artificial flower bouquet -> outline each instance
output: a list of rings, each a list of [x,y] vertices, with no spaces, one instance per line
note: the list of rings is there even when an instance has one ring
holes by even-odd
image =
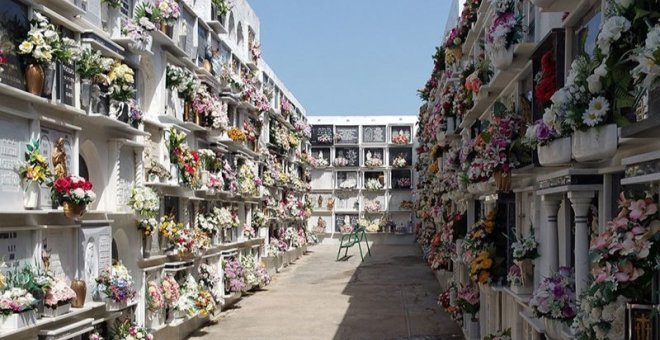
[[[492,25],[488,30],[486,37],[486,49],[491,53],[499,51],[511,49],[513,45],[517,44],[522,41],[523,35],[522,16],[516,14],[516,0],[494,0],[493,4],[495,11],[495,17]]]
[[[246,136],[246,139],[251,142],[255,142],[258,139],[259,135],[259,131],[256,125],[250,120],[245,120],[243,123],[243,129]]]
[[[228,258],[223,261],[223,266],[225,278],[225,290],[231,292],[240,292],[244,290],[246,286],[243,268],[240,261],[236,259],[232,258]]]
[[[653,274],[657,269],[657,258],[653,259],[653,254],[657,254],[660,243],[660,216],[656,202],[650,197],[637,199],[625,197],[622,192],[619,199],[620,210],[617,216],[607,223],[607,229],[591,239],[590,258],[593,262],[592,271],[593,280],[579,298],[577,316],[572,322],[579,339],[598,338],[616,339],[623,338],[626,303],[638,300],[641,292],[647,291]]]
[[[223,278],[218,266],[217,265],[201,264],[198,270],[199,275],[198,277],[200,284],[208,290],[212,294],[214,299],[216,303],[224,303],[223,293],[221,289],[222,287],[222,282]]]
[[[130,199],[129,197],[128,206],[134,210],[135,212],[144,217],[154,217],[160,210],[160,199],[157,193],[153,189],[146,187],[136,186],[131,189]]]
[[[369,213],[376,213],[381,211],[382,209],[381,202],[378,200],[371,200],[365,199],[364,206],[365,211]]]
[[[208,290],[204,289],[200,289],[197,294],[194,298],[195,309],[199,312],[200,316],[205,317],[209,315],[214,314],[216,309],[216,302],[214,296]]]
[[[217,233],[220,229],[218,225],[214,214],[197,214],[197,228],[204,232],[208,235],[212,235]]]
[[[317,167],[325,167],[329,166],[329,161],[327,159],[323,158],[317,158]]]
[[[341,189],[353,189],[357,187],[357,180],[353,178],[349,178],[342,181],[339,186],[340,186]]]
[[[294,127],[297,133],[301,139],[310,139],[311,137],[311,126],[306,120],[302,119],[297,119],[294,124]]]
[[[65,305],[71,303],[77,296],[76,292],[71,289],[69,285],[64,280],[60,279],[53,279],[49,285],[49,288],[46,293],[44,300],[44,305],[48,308],[55,309],[59,306]]]
[[[223,163],[223,167],[222,172],[223,177],[226,188],[230,191],[231,194],[235,194],[238,191],[237,176],[236,172],[227,159],[225,159]]]
[[[524,284],[524,280],[522,271],[519,265],[514,263],[515,264],[512,264],[508,271],[507,276],[507,282],[513,287],[522,287]]]
[[[73,217],[81,215],[87,205],[95,201],[96,195],[92,190],[92,183],[84,178],[77,176],[67,176],[56,179],[51,188],[51,197],[53,201],[64,206],[65,214],[69,217]]]
[[[36,183],[41,184],[45,183],[50,179],[52,175],[49,169],[48,160],[40,153],[40,140],[34,139],[26,145],[25,158],[25,163],[19,166],[18,171],[19,176],[25,184],[32,183]]]
[[[402,178],[397,179],[396,184],[397,182],[397,187],[403,189],[412,187],[411,186],[411,179],[406,177]]]
[[[111,331],[113,335],[113,339],[124,339],[129,340],[133,339],[146,340],[153,340],[154,337],[149,330],[127,319],[123,321],[117,321],[114,327]]]
[[[318,143],[321,144],[332,144],[333,140],[332,135],[328,133],[321,133],[317,138]]]
[[[404,154],[400,154],[396,156],[396,157],[393,161],[393,166],[397,168],[403,168],[407,166],[407,163],[406,158]]]
[[[35,11],[26,39],[18,46],[18,53],[29,57],[32,63],[47,65],[56,62],[63,62],[67,63],[78,59],[80,52],[80,46],[73,40],[65,37],[61,38],[57,30],[47,17],[40,13]]]
[[[535,317],[544,317],[553,320],[558,320],[564,322],[571,321],[576,314],[575,295],[575,288],[574,275],[572,269],[567,267],[560,267],[558,271],[549,277],[545,278],[534,292],[529,304]]]
[[[196,316],[199,312],[197,308],[196,301],[200,288],[197,282],[189,272],[184,281],[180,286],[180,294],[178,299],[174,305],[174,310],[181,313],[185,313],[188,317],[192,317]]]
[[[383,161],[380,158],[374,157],[366,160],[365,161],[365,166],[371,168],[375,168],[380,167],[383,165]]]
[[[177,90],[178,96],[187,100],[192,100],[193,96],[196,92],[197,82],[196,76],[189,70],[185,68],[169,64],[168,63],[166,70],[166,87],[171,90]]]
[[[126,302],[133,299],[136,294],[132,277],[125,266],[119,262],[107,268],[104,268],[96,279],[96,290],[106,298],[116,303]]]
[[[210,90],[205,86],[196,85],[191,103],[192,112],[195,116],[191,115],[187,119],[194,120],[203,126],[222,132],[227,130],[229,122],[228,119],[228,105],[210,92]]]
[[[475,287],[470,286],[466,286],[459,289],[457,293],[457,304],[464,312],[472,315],[472,320],[476,321],[480,306],[479,289]]]
[[[229,138],[233,141],[238,142],[244,142],[248,139],[247,138],[246,134],[240,129],[235,127],[233,127],[229,129],[228,134]]]
[[[520,261],[528,259],[531,260],[538,258],[540,256],[537,249],[538,243],[535,239],[534,232],[532,228],[530,235],[526,237],[516,237],[516,241],[511,245],[512,250],[513,250],[512,254],[514,261]]]
[[[378,178],[368,178],[365,184],[365,188],[370,191],[375,191],[382,190],[384,186],[383,185]]]
[[[258,278],[256,274],[256,261],[253,255],[249,254],[250,255],[242,255],[238,258],[243,269],[244,281],[246,285],[245,289],[255,286],[259,284]]]
[[[161,218],[159,227],[158,228],[162,236],[168,239],[174,238],[178,231],[184,227],[182,223],[176,223],[174,220],[174,216],[166,216]]]
[[[6,316],[32,310],[36,308],[39,301],[32,296],[26,289],[15,287],[5,289],[0,296],[0,315]]]
[[[334,160],[334,166],[339,167],[343,167],[348,166],[349,162],[346,158],[339,156],[341,157],[336,157]]]
[[[161,282],[162,294],[165,305],[169,308],[173,308],[178,300],[180,296],[180,287],[178,283],[172,274],[168,273],[163,276]]]
[[[403,145],[404,144],[409,144],[410,141],[408,135],[401,133],[400,133],[392,137],[392,143],[395,144]]]
[[[146,307],[149,312],[153,313],[157,313],[162,310],[166,307],[166,301],[164,297],[162,285],[157,282],[152,280],[147,283],[146,302]]]
[[[248,160],[239,168],[238,181],[238,190],[241,195],[246,195],[255,196],[259,194],[259,189],[261,186],[261,179],[257,176],[256,172],[256,168],[252,162]]]
[[[176,0],[156,0],[155,5],[155,11],[157,16],[161,21],[165,21],[166,23],[171,25],[176,22],[179,18],[181,14],[180,6]]]
[[[248,240],[256,237],[256,231],[250,224],[246,223],[244,223],[243,226],[243,236],[247,238]]]

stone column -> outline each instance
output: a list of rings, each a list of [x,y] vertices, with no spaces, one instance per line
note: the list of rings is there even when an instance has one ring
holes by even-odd
[[[574,250],[575,262],[575,271],[576,295],[579,295],[583,290],[587,288],[588,278],[590,270],[589,251],[589,228],[587,221],[589,210],[594,195],[594,191],[582,191],[578,192],[569,192],[568,197],[572,204],[572,208],[575,214],[575,246]]]
[[[561,196],[543,195],[542,198],[542,217],[541,222],[545,224],[539,227],[541,238],[538,240],[540,245],[540,254],[541,258],[539,272],[542,278],[550,276],[553,272],[557,271],[559,262],[558,257],[558,236],[557,215],[562,198]]]
[[[119,190],[118,190],[120,170],[120,152],[123,144],[121,142],[114,140],[108,141],[108,160],[110,177],[106,187],[107,198],[104,199],[105,207],[106,211],[117,211]]]

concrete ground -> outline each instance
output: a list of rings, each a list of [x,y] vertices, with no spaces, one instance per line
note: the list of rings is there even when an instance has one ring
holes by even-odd
[[[407,339],[415,340],[462,339],[461,330],[436,303],[440,287],[429,268],[424,265],[418,247],[414,245],[372,245],[372,257],[368,257],[361,263],[358,248],[349,249],[349,258],[344,261],[335,262],[338,246],[332,242],[310,247],[310,253],[279,273],[265,290],[243,299],[233,308],[222,313],[216,322],[197,332],[191,339]]]

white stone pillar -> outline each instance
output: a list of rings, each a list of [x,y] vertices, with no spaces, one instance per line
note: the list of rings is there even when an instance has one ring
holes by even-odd
[[[587,223],[587,219],[592,200],[594,196],[594,191],[582,191],[578,192],[569,192],[568,197],[571,201],[573,210],[575,214],[575,240],[574,244],[575,268],[576,295],[579,295],[583,290],[587,288],[589,274],[590,270],[589,251],[589,227]]]
[[[549,276],[558,269],[558,233],[557,216],[561,200],[561,196],[542,195],[542,219],[541,221],[544,225],[539,226],[540,233],[542,237],[539,240],[540,247],[541,265],[538,273],[544,278]]]
[[[112,140],[108,142],[108,160],[110,177],[107,184],[105,191],[108,194],[104,198],[105,207],[106,211],[117,211],[118,192],[117,188],[119,183],[120,167],[120,152],[122,147],[122,143],[118,141]]]

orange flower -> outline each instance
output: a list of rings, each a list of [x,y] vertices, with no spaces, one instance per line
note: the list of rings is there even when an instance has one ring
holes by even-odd
[[[231,140],[236,141],[245,141],[248,139],[247,138],[244,132],[241,130],[235,127],[233,127],[228,131],[228,135]]]
[[[481,264],[482,268],[486,269],[490,269],[492,265],[493,261],[489,258],[485,259],[481,262]]]
[[[435,162],[431,164],[429,168],[429,172],[432,173],[437,173],[439,170],[439,168],[436,162]]]
[[[490,275],[488,271],[482,271],[479,275],[478,282],[482,284],[484,284],[488,282]]]

